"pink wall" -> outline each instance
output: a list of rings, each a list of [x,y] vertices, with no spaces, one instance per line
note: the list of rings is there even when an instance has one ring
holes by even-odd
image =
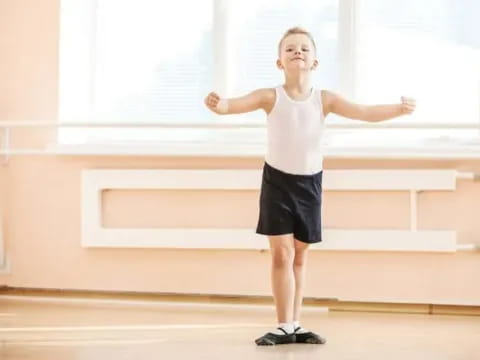
[[[50,121],[56,119],[57,115],[58,50],[58,1],[12,0],[1,0],[0,5],[0,51],[2,60],[0,64],[0,117],[2,121],[20,120],[25,121]],[[21,145],[27,143],[33,146],[41,145],[46,141],[54,139],[55,131],[43,129],[34,133],[27,133],[23,130],[13,131],[11,141],[13,145]]]
[[[11,273],[0,275],[0,285],[19,287],[225,294],[269,295],[269,253],[256,251],[135,249],[87,249],[80,246],[80,174],[82,169],[97,168],[179,168],[261,168],[262,159],[171,158],[15,156],[0,171],[0,199],[4,208],[6,248],[11,265]],[[309,262],[307,296],[338,298],[342,300],[411,302],[480,305],[480,288],[473,286],[480,275],[480,253],[439,254],[352,252],[311,252]],[[58,1],[15,0],[0,2],[0,79],[0,120],[51,120],[57,117],[57,83]],[[203,192],[187,193],[156,191],[112,191],[105,194],[105,225],[110,226],[186,226],[254,227],[256,220],[257,192]],[[341,193],[327,192],[324,198],[325,224],[329,227],[355,228],[359,226],[405,228],[408,223],[408,195],[401,193]],[[477,218],[480,184],[461,180],[456,192],[426,192],[419,195],[419,229],[456,229],[461,243],[479,242],[480,228]],[[352,160],[326,160],[325,168],[450,168],[480,172],[480,161],[364,161]],[[55,134],[27,136],[29,141],[44,143]],[[160,204],[169,203],[168,209]]]
[[[6,211],[6,194],[7,190],[6,175],[6,167],[4,167],[0,165],[0,244],[5,241],[3,237],[4,237],[4,234],[3,229],[5,225],[4,214]],[[2,281],[0,281],[0,286],[2,285]],[[0,252],[2,251],[0,247]]]

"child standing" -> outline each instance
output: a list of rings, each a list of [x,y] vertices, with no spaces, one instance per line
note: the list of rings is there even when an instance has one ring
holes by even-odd
[[[205,103],[209,109],[218,114],[237,114],[262,109],[267,115],[267,151],[264,164],[260,198],[260,212],[256,232],[268,236],[272,257],[271,281],[278,323],[276,328],[255,340],[257,345],[270,345],[292,343],[324,344],[326,340],[318,334],[302,328],[299,322],[302,302],[308,245],[321,241],[321,211],[323,160],[321,145],[325,117],[331,112],[347,118],[373,122],[378,122],[414,112],[415,100],[403,97],[401,103],[385,105],[363,105],[352,103],[329,91],[315,89],[311,82],[312,71],[317,68],[316,45],[310,33],[301,28],[296,27],[288,30],[281,39],[278,48],[279,58],[276,66],[284,72],[285,83],[281,86],[256,90],[242,97],[223,99],[213,92],[206,97]]]

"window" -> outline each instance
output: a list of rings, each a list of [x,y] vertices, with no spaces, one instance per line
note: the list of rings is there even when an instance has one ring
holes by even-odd
[[[446,142],[452,139],[465,143],[478,143],[477,132],[473,127],[480,125],[480,26],[476,14],[480,14],[480,2],[472,0],[461,1],[449,0],[408,0],[396,1],[374,0],[359,0],[355,2],[355,16],[353,36],[353,63],[354,71],[352,92],[354,100],[363,103],[396,103],[401,95],[412,96],[417,100],[417,109],[413,115],[392,119],[389,123],[420,125],[442,123],[452,128],[440,129],[424,128],[377,130],[360,130],[332,131],[337,136],[331,137],[332,143],[342,146],[352,143],[360,145],[399,146],[418,146],[419,142],[426,139],[432,144]],[[471,129],[457,129],[459,124],[471,124]]]
[[[85,93],[72,95],[88,99],[80,104],[75,99],[63,113],[64,120],[71,119],[104,122],[142,122],[165,121],[179,122],[207,120],[210,115],[200,101],[213,86],[212,41],[213,1],[178,0],[168,3],[150,0],[88,0],[83,7],[84,19],[83,26],[91,36],[85,40],[84,52],[89,54],[83,63],[73,59],[85,73],[84,77],[72,83],[66,83],[64,89],[75,88],[75,82],[87,83]],[[179,129],[171,129],[165,132],[158,129],[144,128],[116,129],[106,128],[93,131],[85,129],[67,129],[61,134],[66,141],[80,141],[131,140],[135,139],[146,140],[165,140],[180,135]],[[81,2],[73,0],[63,0],[63,23],[68,31],[75,35],[75,30],[70,22],[75,22]],[[78,53],[78,46],[69,44],[68,32],[62,36],[65,53]],[[75,71],[73,64],[67,71]]]
[[[479,114],[480,24],[474,14],[480,14],[480,3],[475,1],[435,0],[406,0],[398,1],[362,0],[358,11],[356,93],[358,100],[367,102],[380,101],[397,101],[399,93],[410,94],[418,99],[419,107],[413,117],[414,121],[451,123],[460,122],[478,123]]]
[[[332,89],[355,101],[367,103],[397,102],[402,94],[417,98],[418,108],[412,117],[395,119],[391,122],[416,124],[435,123],[451,124],[453,129],[330,130],[330,144],[350,144],[391,143],[392,139],[406,145],[410,139],[447,135],[471,137],[480,119],[480,26],[476,19],[480,6],[475,0],[456,1],[452,0],[397,1],[371,0],[179,0],[167,3],[153,0],[62,0],[60,54],[60,121],[137,122],[211,123],[226,122],[247,122],[260,123],[265,120],[262,112],[227,117],[211,114],[203,104],[203,99],[212,89],[224,96],[238,96],[260,87],[274,86],[282,82],[283,74],[275,67],[278,41],[287,28],[299,25],[311,31],[316,41],[320,65],[314,76],[316,87]],[[104,142],[220,142],[260,143],[264,141],[265,129],[161,128],[62,128],[58,137],[61,143]],[[328,124],[348,121],[330,115]],[[471,129],[454,129],[459,123],[472,125]]]
[[[273,86],[282,82],[282,74],[276,67],[278,41],[288,27],[301,25],[312,31],[319,46],[319,56],[325,59],[317,75],[316,82],[325,83],[327,87],[336,85],[337,0],[330,0],[321,2],[310,0],[289,1],[285,0],[234,1],[230,0],[180,0],[168,3],[152,0],[62,0],[61,57],[61,121],[138,122],[183,122],[262,121],[265,117],[259,112],[243,116],[221,117],[209,112],[203,104],[204,96],[213,90],[225,96],[239,96],[260,87]],[[213,138],[219,141],[263,142],[265,129],[217,129],[97,128],[93,129],[67,128],[60,130],[59,142],[68,143],[76,142],[171,141],[209,141]],[[78,32],[88,34],[82,38]]]

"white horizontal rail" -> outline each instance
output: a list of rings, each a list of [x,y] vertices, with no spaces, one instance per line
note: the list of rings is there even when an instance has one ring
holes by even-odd
[[[3,147],[0,151],[0,155],[4,156],[3,163],[7,163],[10,156],[66,156],[155,156],[222,157],[249,157],[260,158],[264,156],[265,150],[265,144],[261,143],[249,144],[223,144],[203,142],[182,144],[178,142],[157,145],[139,144],[81,144],[63,145],[52,144],[43,149],[26,148],[22,149],[11,149]],[[324,157],[331,159],[418,159],[426,160],[437,159],[480,159],[480,149],[454,149],[447,147],[431,149],[421,149],[417,147],[413,149],[397,148],[375,148],[371,147],[353,148],[333,148],[326,146],[324,150]],[[471,174],[468,178],[478,180],[479,176]]]
[[[159,144],[132,143],[116,144],[59,144],[48,146],[44,148],[10,148],[10,132],[15,128],[34,128],[39,127],[66,128],[145,128],[228,129],[265,129],[265,123],[261,121],[237,121],[185,122],[180,123],[143,121],[137,122],[99,122],[75,121],[67,122],[45,121],[0,121],[0,138],[1,142],[0,155],[4,156],[3,164],[8,162],[9,156],[18,155],[164,155],[249,156],[260,156],[264,154],[264,143],[260,142],[244,144],[220,143],[216,142],[212,147],[208,147],[209,141],[204,141],[181,143],[177,141],[167,142],[163,141]],[[352,146],[332,147],[327,144],[324,150],[326,157],[345,158],[417,158],[422,159],[441,158],[446,159],[471,158],[476,159],[480,157],[480,135],[470,143],[438,144],[431,148],[422,146],[393,147],[395,146],[382,147]],[[442,123],[399,123],[393,122],[371,123],[346,120],[344,123],[329,123],[325,125],[326,129],[458,129],[476,129],[475,124],[467,123],[446,124]]]
[[[79,122],[81,121],[69,122],[35,121],[8,121],[4,122],[0,122],[0,128],[33,127],[107,127],[111,128],[140,127],[167,128],[262,128],[266,126],[264,122],[235,121],[227,122],[224,121],[220,122],[183,122],[179,123],[169,122]],[[479,125],[472,123],[407,123],[385,122],[378,123],[356,122],[349,120],[345,120],[345,123],[326,123],[326,128],[351,129],[374,128],[386,128],[399,129],[403,128],[438,129],[477,129]]]

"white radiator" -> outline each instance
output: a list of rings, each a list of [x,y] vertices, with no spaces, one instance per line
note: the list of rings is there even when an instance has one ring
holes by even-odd
[[[264,236],[255,234],[254,229],[207,229],[159,228],[155,229],[103,228],[101,222],[101,192],[106,189],[174,189],[178,190],[195,189],[236,190],[259,189],[261,182],[261,170],[83,170],[82,175],[82,245],[86,247],[136,247],[214,249],[268,249],[268,243]],[[313,245],[311,249],[324,250],[385,251],[409,251],[452,252],[457,250],[456,231],[422,231],[417,229],[417,191],[455,191],[458,172],[454,170],[325,170],[323,181],[323,190],[348,191],[409,191],[411,200],[410,229],[402,230],[336,229],[324,229],[323,242]]]

